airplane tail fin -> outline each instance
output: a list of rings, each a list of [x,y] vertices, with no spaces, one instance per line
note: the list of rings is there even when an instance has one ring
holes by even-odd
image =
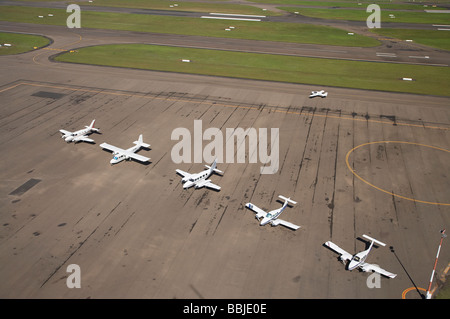
[[[216,173],[223,174],[223,171],[216,169],[217,164],[217,160],[216,158],[211,166],[206,165],[204,166],[208,169],[212,169],[212,171],[214,171]]]
[[[280,198],[286,202],[289,203],[294,204],[294,205],[298,203],[294,201],[289,198],[287,198],[281,195],[279,195],[279,199]]]
[[[140,134],[138,140],[133,142],[135,144],[145,148],[149,148],[150,146],[150,144],[144,143],[143,140],[143,136],[144,135]]]
[[[375,239],[367,235],[363,234],[362,236],[367,239],[377,244],[382,246],[386,246],[386,244]]]
[[[94,127],[95,123],[95,119],[91,122],[90,126],[86,126],[86,128],[88,128],[92,130],[93,131],[98,132],[99,130],[99,129]]]

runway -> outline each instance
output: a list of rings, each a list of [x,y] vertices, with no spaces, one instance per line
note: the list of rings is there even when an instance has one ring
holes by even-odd
[[[40,50],[15,56],[1,56],[0,96],[3,102],[0,111],[0,144],[4,154],[0,169],[0,262],[2,266],[0,296],[4,298],[262,298],[385,298],[400,299],[405,290],[415,286],[427,288],[441,229],[448,226],[450,208],[449,151],[450,110],[449,98],[334,88],[325,88],[329,93],[326,99],[308,99],[312,86],[49,62],[52,50]],[[276,174],[260,175],[261,163],[218,163],[223,176],[213,175],[211,180],[222,187],[220,192],[203,189],[184,190],[175,169],[195,172],[203,170],[205,163],[174,163],[171,154],[175,141],[170,138],[174,128],[186,128],[192,131],[194,120],[202,120],[204,128],[279,128],[279,168]],[[362,233],[388,244],[373,250],[367,260],[397,274],[395,279],[381,278],[379,289],[367,287],[368,273],[346,271],[334,252],[322,246],[328,239],[352,253],[365,249]],[[55,41],[50,47],[67,49],[116,41],[139,41],[143,35],[95,30],[65,31],[58,27],[36,26],[33,32],[44,33]],[[283,212],[282,218],[301,226],[296,232],[282,227],[259,226],[253,212],[243,207],[248,201],[268,210],[279,207],[278,195],[288,196],[299,203]],[[148,166],[132,161],[110,166],[111,154],[97,146],[104,141],[125,148],[130,146],[140,133],[152,149],[138,153],[152,158]],[[101,134],[91,134],[96,144],[67,144],[60,138],[59,129],[78,130],[95,118]],[[69,264],[78,264],[81,270],[81,288],[69,289],[66,284]],[[443,248],[437,270],[438,275],[447,266],[450,251]],[[1,23],[1,29],[24,31],[27,25]],[[416,291],[408,293],[408,298],[417,299],[421,296]]]
[[[23,23],[0,22],[0,31],[38,34],[49,36],[60,41],[63,45],[52,45],[51,48],[63,47],[67,50],[93,45],[139,43],[158,45],[176,46],[190,48],[222,50],[268,54],[274,54],[305,57],[314,57],[328,59],[340,59],[344,60],[410,64],[440,66],[448,66],[448,52],[412,43],[390,39],[381,39],[382,45],[370,48],[352,47],[344,47],[328,45],[301,44],[284,42],[282,46],[278,42],[222,38],[167,34],[83,28],[69,31],[66,27],[58,26],[34,25]],[[64,43],[67,36],[75,40],[70,43]]]

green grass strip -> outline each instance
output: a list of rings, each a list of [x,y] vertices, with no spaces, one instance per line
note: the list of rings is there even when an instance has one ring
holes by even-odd
[[[446,50],[450,50],[450,36],[449,31],[429,30],[403,29],[382,28],[378,29],[371,29],[372,32],[380,35],[403,40],[413,40],[414,42],[433,47]]]
[[[127,0],[96,0],[91,3],[84,1],[75,1],[70,3],[78,4],[81,6],[97,6],[116,7],[157,10],[178,11],[201,12],[209,13],[210,12],[228,13],[254,15],[281,15],[269,10],[264,11],[260,8],[247,5],[227,3],[202,2],[180,1],[174,0],[170,1],[166,0],[135,0],[131,1]]]
[[[387,1],[366,0],[364,1],[348,1],[346,2],[341,0],[333,1],[316,1],[294,0],[248,0],[255,3],[277,4],[290,5],[315,6],[327,7],[348,8],[361,8],[365,9],[369,4],[376,4],[380,5],[383,9],[404,10],[423,10],[425,9],[429,10],[440,9],[444,9],[439,7],[433,7],[427,4],[425,8],[423,3],[412,4],[400,3],[395,3]]]
[[[444,13],[410,12],[412,11],[393,11],[385,9],[380,4],[381,12],[381,27],[383,27],[383,22],[408,23],[437,24],[449,24],[450,14]],[[292,13],[297,11],[301,15],[315,18],[326,19],[348,20],[353,21],[366,21],[368,17],[373,13],[371,12],[367,13],[366,10],[328,9],[289,7],[280,7],[279,9],[287,11]],[[394,18],[389,17],[392,13],[396,17]]]
[[[75,53],[66,53],[56,56],[55,60],[58,61],[154,70],[251,79],[342,87],[387,91],[450,96],[450,92],[446,88],[445,83],[450,83],[450,68],[443,67],[366,62],[311,58],[224,51],[138,44],[128,44],[126,45],[106,45],[81,48]],[[415,81],[402,81],[403,77],[413,78]],[[182,62],[181,59],[190,59],[190,63]]]
[[[40,48],[50,44],[50,39],[40,36],[24,34],[12,33],[4,32],[0,32],[0,44],[2,45],[0,48],[0,55],[8,55],[22,53],[34,50],[34,47]],[[5,42],[7,44],[11,44],[12,47],[4,46]]]
[[[360,35],[348,36],[347,31],[340,29],[324,26],[317,26],[305,24],[269,22],[257,22],[222,20],[216,20],[196,18],[163,16],[139,14],[105,13],[103,12],[81,11],[81,28],[89,28],[106,29],[190,35],[272,41],[300,43],[368,47],[378,46],[380,42],[372,38]],[[69,14],[60,9],[35,8],[11,6],[2,6],[0,12],[0,20],[4,21],[25,22],[39,24],[66,25],[66,20]],[[233,31],[224,31],[231,25],[236,27]],[[48,17],[49,13],[53,13],[54,17]],[[37,17],[44,16],[44,18]]]

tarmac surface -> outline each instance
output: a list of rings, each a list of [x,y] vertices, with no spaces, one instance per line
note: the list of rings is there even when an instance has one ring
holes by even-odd
[[[406,289],[418,287],[407,294],[408,299],[420,299],[428,284],[440,238],[439,231],[450,224],[450,121],[449,98],[301,85],[49,62],[56,49],[68,49],[96,43],[96,39],[52,27],[48,34],[54,41],[49,48],[19,55],[0,57],[0,133],[0,143],[3,157],[0,166],[0,298],[390,298],[399,299]],[[203,133],[207,128],[218,128],[225,135],[226,128],[279,128],[278,171],[274,174],[260,175],[261,161],[250,163],[246,147],[246,163],[218,163],[223,176],[213,175],[210,180],[223,188],[218,192],[206,189],[184,190],[175,169],[196,173],[204,169],[204,163],[192,163],[175,163],[171,154],[178,141],[170,139],[176,128],[186,128],[194,135],[194,120],[202,120]],[[368,281],[377,283],[372,274],[345,270],[334,252],[322,245],[329,239],[352,254],[363,250],[367,243],[361,239],[363,233],[388,244],[372,251],[366,260],[398,275],[393,279],[380,277],[379,288],[368,288]],[[280,218],[302,226],[297,232],[283,227],[259,226],[253,212],[243,207],[248,201],[266,210],[279,208],[278,195],[290,196],[298,204],[285,210]],[[110,167],[111,154],[97,146],[105,142],[124,148],[130,148],[140,133],[151,147],[138,153],[151,158],[147,166],[131,160]],[[102,134],[91,134],[96,143],[66,144],[60,137],[59,129],[78,130],[89,124],[94,118]],[[70,264],[80,265],[81,289],[67,288]],[[436,274],[440,275],[450,259],[450,250],[442,248]],[[327,99],[308,99],[309,92],[322,88],[329,92]],[[1,23],[2,28],[20,29],[23,25]],[[259,142],[258,152],[267,146]]]

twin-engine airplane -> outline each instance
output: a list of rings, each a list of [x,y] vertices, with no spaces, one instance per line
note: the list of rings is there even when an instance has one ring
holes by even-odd
[[[349,260],[350,261],[347,266],[347,269],[351,271],[356,268],[360,268],[363,272],[374,271],[383,275],[390,278],[395,278],[396,274],[391,273],[383,269],[378,266],[373,264],[365,263],[365,261],[374,244],[375,243],[385,247],[386,244],[364,234],[362,236],[367,239],[371,242],[367,249],[354,255],[352,255],[339,247],[335,244],[330,241],[326,241],[325,245],[331,249],[337,252],[341,255],[339,259],[344,263]]]
[[[281,219],[278,219],[279,215],[281,214],[288,204],[298,204],[289,198],[279,195],[279,197],[285,201],[282,207],[278,209],[273,210],[268,213],[251,203],[247,203],[245,206],[250,209],[257,213],[255,217],[259,220],[262,218],[260,224],[261,226],[265,225],[270,222],[272,226],[276,226],[280,224],[295,230],[301,227]]]
[[[182,183],[184,183],[183,188],[186,189],[195,186],[195,189],[203,187],[207,187],[218,191],[222,188],[217,185],[212,183],[208,178],[213,173],[223,174],[224,173],[216,168],[217,164],[217,160],[215,160],[211,166],[205,165],[207,169],[202,172],[194,174],[190,174],[179,169],[176,169],[176,172],[182,176]]]
[[[101,148],[109,150],[113,152],[113,159],[110,160],[111,165],[118,163],[124,160],[134,159],[141,162],[147,162],[151,159],[142,155],[134,154],[141,148],[148,148],[151,146],[148,144],[143,142],[143,136],[141,133],[138,140],[133,142],[133,143],[137,145],[125,150],[109,144],[105,143],[100,144]]]
[[[90,126],[85,126],[85,129],[80,130],[73,132],[68,131],[63,129],[59,130],[63,135],[60,137],[62,138],[67,142],[73,142],[75,143],[83,141],[86,142],[94,143],[94,140],[87,137],[87,134],[89,134],[93,132],[99,132],[99,128],[94,128],[95,120],[95,119],[91,122]]]
[[[325,90],[322,90],[318,91],[312,91],[309,97],[311,98],[315,97],[319,97],[323,98],[327,97],[328,93],[328,92],[323,91]]]

